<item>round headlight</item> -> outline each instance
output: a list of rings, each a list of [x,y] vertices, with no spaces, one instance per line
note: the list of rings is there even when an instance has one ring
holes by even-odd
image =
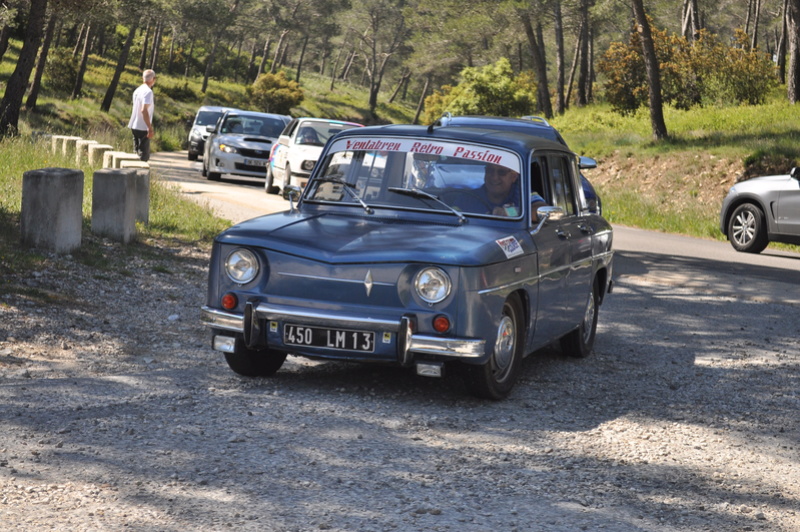
[[[259,264],[255,255],[250,251],[246,249],[238,249],[229,254],[225,262],[225,270],[229,278],[233,281],[239,284],[246,284],[252,281],[257,275],[259,271]]]
[[[418,295],[424,301],[428,303],[438,303],[445,299],[449,294],[451,290],[451,281],[447,273],[439,268],[429,267],[420,271],[415,278],[414,285]]]

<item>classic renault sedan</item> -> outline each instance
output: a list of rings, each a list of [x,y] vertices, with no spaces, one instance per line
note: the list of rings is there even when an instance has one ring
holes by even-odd
[[[200,317],[211,328],[212,348],[223,353],[232,371],[245,376],[269,376],[279,370],[288,355],[378,363],[414,368],[419,376],[442,377],[446,368],[460,369],[471,393],[498,401],[511,393],[525,356],[556,341],[570,356],[585,357],[593,350],[600,306],[612,287],[612,227],[603,217],[591,212],[579,181],[579,158],[562,145],[527,133],[464,127],[391,125],[356,128],[341,132],[327,144],[305,189],[288,211],[255,218],[229,228],[215,238],[210,262],[208,292]]]

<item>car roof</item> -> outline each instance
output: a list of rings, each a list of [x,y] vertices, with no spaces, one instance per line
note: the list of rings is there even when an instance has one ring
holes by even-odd
[[[217,106],[204,106],[206,105],[199,107],[198,112],[203,111],[219,111],[223,112],[231,110],[235,110],[237,109],[231,107]]]
[[[566,145],[534,134],[529,129],[497,129],[488,127],[452,126],[428,126],[392,124],[349,129],[337,134],[337,139],[356,136],[393,136],[426,137],[431,139],[464,141],[501,146],[514,150],[524,156],[532,150],[545,150],[570,151]]]
[[[235,114],[236,115],[249,116],[266,117],[275,118],[288,121],[292,118],[290,116],[270,113],[259,112],[255,111],[250,111],[235,109],[231,109],[226,112],[227,115]]]
[[[315,122],[319,122],[331,124],[341,124],[348,125],[361,126],[363,125],[355,122],[343,121],[334,119],[330,119],[315,117],[299,117],[293,120],[300,122],[304,122],[308,121]]]
[[[561,143],[562,145],[567,146],[566,142],[557,130],[543,118],[535,116],[530,116],[519,118],[471,115],[459,116],[453,116],[447,113],[434,124],[451,127],[473,127],[526,132],[544,138]]]

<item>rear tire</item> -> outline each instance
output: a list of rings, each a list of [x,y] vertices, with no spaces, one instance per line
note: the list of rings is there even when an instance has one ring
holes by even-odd
[[[599,296],[596,278],[592,285],[586,305],[583,318],[578,328],[564,336],[560,340],[562,351],[569,356],[579,358],[585,358],[591,354],[596,334],[596,330],[598,319]]]
[[[281,190],[276,186],[274,184],[274,177],[271,165],[268,164],[266,174],[265,192],[269,194],[278,194]]]
[[[766,222],[764,214],[757,206],[749,203],[745,203],[737,207],[733,212],[728,223],[728,237],[733,248],[739,252],[754,253],[759,253],[765,249],[769,243],[766,227]]]
[[[189,161],[197,161],[198,157],[198,153],[188,152],[188,156],[187,157]]]
[[[489,359],[485,364],[477,366],[467,366],[467,384],[471,393],[479,397],[494,400],[500,400],[506,398],[512,389],[520,373],[524,344],[524,316],[519,299],[515,296],[511,296],[504,304],[502,315],[497,327],[497,337],[493,351]]]
[[[269,349],[253,350],[246,347],[243,339],[237,338],[235,342],[234,353],[225,353],[225,359],[232,371],[240,375],[248,377],[266,377],[274,375],[282,366],[287,356],[286,353]]]

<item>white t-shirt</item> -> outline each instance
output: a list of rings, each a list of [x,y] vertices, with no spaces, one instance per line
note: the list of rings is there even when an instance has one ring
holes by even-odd
[[[128,128],[138,130],[149,130],[142,115],[142,111],[145,106],[148,106],[148,114],[152,125],[154,110],[154,95],[152,90],[147,84],[143,84],[134,91],[133,96],[132,114],[128,124]]]

